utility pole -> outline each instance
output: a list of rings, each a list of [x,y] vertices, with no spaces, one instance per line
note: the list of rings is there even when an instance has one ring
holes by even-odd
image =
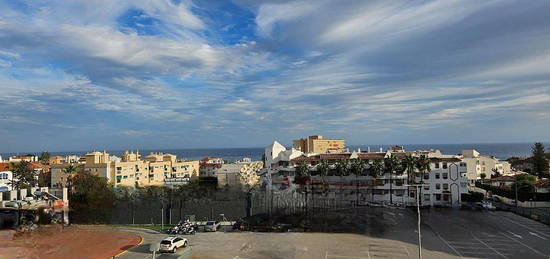
[[[419,259],[422,259],[422,250],[421,231],[421,223],[420,204],[420,191],[421,187],[426,186],[428,186],[424,184],[415,184],[411,185],[405,185],[407,186],[416,187],[416,196],[417,212],[418,216],[417,223],[418,241],[419,251]]]

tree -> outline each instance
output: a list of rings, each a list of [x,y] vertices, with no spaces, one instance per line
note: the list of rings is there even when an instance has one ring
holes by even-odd
[[[12,188],[18,190],[36,186],[38,182],[37,174],[35,170],[31,166],[30,162],[22,161],[18,163],[10,163],[10,169],[13,173],[13,178],[8,184],[12,186]]]
[[[490,175],[491,178],[496,178],[501,176],[501,174],[496,168],[492,168],[494,169],[491,169],[492,173]]]
[[[369,173],[371,177],[376,178],[380,177],[383,173],[383,165],[381,160],[377,159],[376,161],[375,159],[369,169]]]
[[[399,162],[398,161],[396,157],[391,154],[390,155],[390,156],[384,158],[384,170],[385,174],[389,174],[390,192],[390,204],[393,204],[393,181],[392,176],[398,169]]]
[[[417,159],[417,158],[411,155],[407,155],[402,161],[402,167],[407,173],[407,179],[409,183],[413,182],[415,169],[416,169]]]
[[[66,181],[67,187],[68,187],[70,191],[72,187],[72,183],[74,175],[77,171],[77,169],[75,166],[71,165],[70,165],[63,169],[63,171],[66,177]]]
[[[48,164],[50,157],[50,153],[46,151],[44,152],[42,152],[38,159],[40,159],[38,160],[44,164]]]
[[[366,166],[366,164],[364,160],[358,158],[356,159],[351,159],[350,162],[350,172],[355,175],[356,179],[355,184],[356,182],[356,205],[358,204],[359,200],[359,187],[358,176],[363,175],[363,172]]]
[[[532,153],[533,173],[536,175],[541,178],[547,175],[549,171],[549,166],[545,156],[545,148],[542,142],[536,142],[532,148]]]
[[[73,178],[72,184],[73,188],[69,191],[71,204],[71,209],[74,213],[73,221],[86,223],[105,222],[111,217],[111,209],[113,208],[116,197],[112,185],[109,184],[107,178],[101,177],[90,173],[82,172],[78,172]]]
[[[485,173],[481,173],[480,176],[481,179],[484,180],[485,180],[485,179],[487,175]]]
[[[424,182],[424,178],[425,174],[431,170],[430,165],[430,161],[428,157],[424,155],[421,155],[416,161],[416,167],[418,171],[419,175],[421,179],[420,181],[422,185]],[[420,192],[418,196],[416,197],[421,197],[422,188],[419,188]],[[422,199],[421,198],[420,203],[422,203]]]

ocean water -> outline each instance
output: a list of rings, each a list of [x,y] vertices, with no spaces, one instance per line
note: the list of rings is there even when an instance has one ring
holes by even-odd
[[[500,159],[506,159],[513,156],[521,156],[525,157],[531,155],[531,147],[534,143],[494,143],[490,144],[484,143],[473,143],[471,144],[427,144],[403,145],[407,151],[434,149],[438,149],[445,154],[459,154],[464,149],[475,149],[481,153],[494,156]],[[197,160],[208,156],[215,157],[221,157],[229,161],[234,161],[248,156],[254,160],[260,160],[265,148],[221,148],[219,149],[176,149],[140,150],[141,155],[146,155],[152,152],[161,152],[175,154],[179,158],[191,160]],[[354,150],[361,149],[361,151],[367,151],[370,146],[370,151],[378,151],[382,147],[384,151],[392,145],[359,145],[357,146],[349,146],[349,150]],[[89,151],[76,151],[74,152],[49,152],[53,155],[65,155],[72,154],[83,155]],[[124,150],[107,150],[107,152],[114,155],[121,156]],[[0,155],[5,159],[12,155],[20,155],[26,153],[4,153]]]

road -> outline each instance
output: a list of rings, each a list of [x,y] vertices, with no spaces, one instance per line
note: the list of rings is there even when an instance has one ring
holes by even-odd
[[[416,216],[411,210],[395,209],[379,209],[377,213],[362,211],[357,214],[364,223],[361,233],[276,233],[232,232],[198,233],[192,236],[186,236],[189,240],[194,258],[322,258],[329,259],[418,258],[416,223]],[[550,258],[550,227],[508,212],[466,211],[451,209],[422,211],[423,217],[422,233],[423,237],[423,258],[429,258]],[[150,230],[136,229],[123,229],[123,231],[132,231],[143,236],[144,240],[142,245],[133,249],[118,258],[151,258],[148,248],[152,242],[158,242],[167,235]],[[173,254],[163,254],[160,258],[174,258]]]

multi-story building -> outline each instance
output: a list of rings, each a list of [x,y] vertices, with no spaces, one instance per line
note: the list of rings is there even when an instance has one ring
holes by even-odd
[[[345,151],[345,140],[341,139],[325,139],[320,135],[307,136],[309,137],[303,139],[293,140],[293,148],[300,151],[304,153],[316,153],[320,154],[327,153],[339,153]]]
[[[11,190],[11,187],[9,183],[11,182],[13,178],[13,174],[10,170],[9,165],[9,163],[0,163],[0,191],[7,191]]]
[[[296,179],[295,174],[296,167],[305,162],[311,173],[308,182],[296,182],[302,188],[307,188],[314,192],[316,188],[323,188],[325,193],[315,199],[335,200],[349,204],[373,202],[392,203],[399,203],[413,206],[416,202],[416,189],[408,185],[421,183],[423,185],[420,191],[421,204],[430,206],[439,205],[460,205],[462,194],[468,193],[468,187],[466,175],[466,163],[452,155],[444,155],[437,151],[422,151],[406,152],[403,148],[389,150],[385,152],[370,152],[364,153],[360,152],[329,154],[304,154],[294,157],[283,155],[287,150],[275,141],[274,143],[265,149],[266,167],[261,173],[264,186],[272,186],[276,191],[291,188]],[[401,159],[408,155],[416,157],[425,156],[430,165],[430,170],[422,176],[408,176],[407,172],[384,173],[373,178],[372,173],[374,161],[378,160],[383,163],[384,158],[391,156]],[[359,175],[338,175],[337,168],[338,161],[345,161],[352,159],[360,159],[368,163]],[[327,176],[320,177],[318,170],[320,164],[328,164]]]
[[[142,161],[141,156],[138,152],[131,152],[125,151],[121,159],[111,159],[114,157],[105,152],[99,152],[95,151],[85,155],[85,163],[81,164],[80,170],[97,175],[101,177],[107,178],[109,182],[116,186],[138,186],[167,185],[169,186],[188,183],[191,178],[198,177],[199,167],[199,161],[178,161],[176,156],[171,154],[153,153],[147,156]],[[65,184],[64,170],[69,164],[63,164],[52,167],[52,185],[59,184]]]
[[[473,184],[476,180],[481,179],[481,174],[486,174],[484,175],[488,178],[497,172],[502,175],[512,174],[510,163],[506,161],[501,161],[495,157],[481,154],[475,150],[472,149],[468,150],[462,150],[462,154],[459,158],[467,165],[467,177],[469,180],[470,184]]]
[[[12,190],[12,188],[10,184],[13,179],[14,179],[14,175],[10,168],[10,164],[14,165],[20,163],[20,161],[27,161],[25,160],[17,160],[19,161],[15,162],[0,163],[0,191],[7,191]],[[36,175],[36,179],[38,180],[39,175],[43,173],[44,171],[44,166],[37,162],[30,162],[29,167],[35,171]]]
[[[259,177],[257,173],[263,168],[263,162],[259,161],[247,163],[243,162],[228,164],[224,164],[216,170],[215,174],[217,178],[219,187],[229,186],[230,187],[238,187],[253,186],[259,183]]]
[[[65,159],[63,157],[59,156],[53,156],[49,158],[48,163],[50,165],[57,165],[65,163]]]

